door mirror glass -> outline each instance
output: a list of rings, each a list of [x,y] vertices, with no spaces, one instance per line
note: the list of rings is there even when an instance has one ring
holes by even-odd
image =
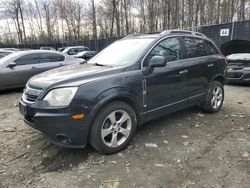
[[[16,63],[14,62],[12,62],[8,64],[7,67],[10,68],[14,68],[16,65]]]
[[[165,57],[161,56],[153,56],[149,61],[148,67],[146,68],[144,73],[147,75],[153,72],[154,68],[157,67],[165,67],[167,62]]]
[[[153,68],[156,67],[165,67],[166,66],[166,62],[167,62],[165,57],[161,56],[154,56],[150,59],[149,63],[149,67]]]

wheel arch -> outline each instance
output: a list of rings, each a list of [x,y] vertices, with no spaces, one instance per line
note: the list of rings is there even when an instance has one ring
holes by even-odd
[[[142,109],[140,104],[141,103],[137,102],[141,100],[137,97],[131,92],[125,91],[127,92],[116,92],[119,90],[114,90],[116,91],[115,93],[113,89],[106,91],[102,94],[101,100],[98,100],[98,102],[94,107],[90,113],[91,115],[92,113],[91,122],[91,126],[96,116],[104,107],[110,103],[117,101],[120,101],[125,103],[129,105],[134,110],[136,115],[137,123],[140,124],[141,116]]]
[[[213,81],[218,81],[222,83],[224,85],[226,80],[224,76],[222,75],[217,75],[211,79],[210,83]]]

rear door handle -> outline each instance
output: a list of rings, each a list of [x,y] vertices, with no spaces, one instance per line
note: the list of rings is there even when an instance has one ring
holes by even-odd
[[[215,65],[213,64],[209,64],[208,67],[213,67]]]
[[[182,70],[184,71],[180,71],[179,74],[184,74],[188,73],[188,70]]]

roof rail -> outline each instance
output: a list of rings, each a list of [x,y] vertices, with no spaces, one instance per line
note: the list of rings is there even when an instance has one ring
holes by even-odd
[[[198,32],[186,30],[179,30],[175,29],[173,30],[166,30],[160,33],[162,35],[177,34],[183,34],[194,35],[198,36],[207,37],[203,34]]]

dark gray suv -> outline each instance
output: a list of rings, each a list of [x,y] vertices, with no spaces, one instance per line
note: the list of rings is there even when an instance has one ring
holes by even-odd
[[[155,118],[192,106],[198,105],[207,112],[218,112],[223,104],[224,94],[223,86],[225,78],[226,61],[212,41],[202,34],[190,31],[170,30],[157,34],[131,35],[115,42],[98,54],[87,63],[64,67],[40,74],[30,79],[27,84],[20,103],[20,111],[28,125],[44,134],[55,144],[66,147],[85,147],[88,142],[98,151],[105,154],[112,154],[125,148],[131,140],[135,132],[137,126]]]

